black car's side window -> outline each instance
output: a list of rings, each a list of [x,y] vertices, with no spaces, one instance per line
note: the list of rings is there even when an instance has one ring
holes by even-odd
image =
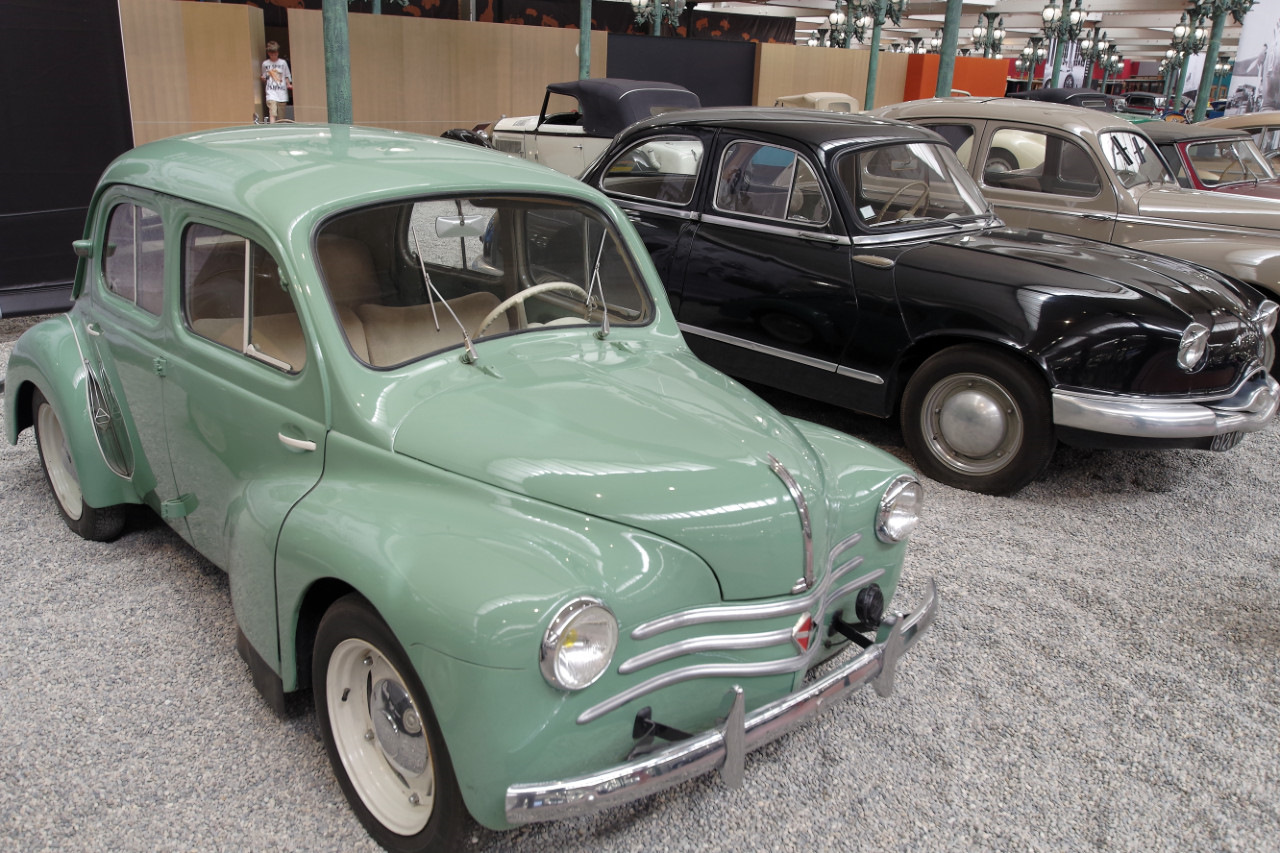
[[[648,139],[632,147],[612,161],[601,180],[601,188],[611,194],[681,205],[688,204],[692,199],[703,152],[703,143],[696,137],[664,137],[659,139]]]
[[[194,224],[187,228],[183,238],[183,306],[188,325],[197,335],[287,372],[299,372],[306,363],[306,347],[301,325],[292,300],[282,284],[278,264],[269,252],[250,240],[208,225]]]
[[[715,207],[722,211],[772,219],[811,224],[824,224],[829,218],[829,207],[825,194],[812,166],[794,151],[762,143],[741,141],[727,146],[721,159],[715,191]]]
[[[108,222],[106,239],[107,243],[102,263],[102,278],[108,291],[154,315],[160,314],[163,298],[164,227],[160,214],[141,206],[130,203],[121,203],[112,210]]]

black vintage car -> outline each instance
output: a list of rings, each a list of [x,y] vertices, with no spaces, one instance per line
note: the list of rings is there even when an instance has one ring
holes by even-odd
[[[1247,432],[1264,428],[1275,415],[1280,388],[1267,372],[1275,356],[1270,337],[1278,307],[1242,283],[1185,262],[1082,239],[1004,227],[940,135],[892,120],[795,110],[715,109],[668,114],[641,122],[623,132],[583,176],[628,211],[654,260],[690,345],[702,358],[731,374],[878,416],[900,415],[904,438],[922,472],[952,486],[996,494],[1015,492],[1042,472],[1058,441],[1092,446],[1229,449]]]

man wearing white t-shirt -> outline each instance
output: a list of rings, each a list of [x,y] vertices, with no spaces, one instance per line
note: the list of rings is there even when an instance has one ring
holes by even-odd
[[[283,118],[283,107],[288,101],[292,83],[290,70],[287,61],[279,58],[279,44],[274,41],[269,41],[266,46],[268,58],[262,62],[262,72],[261,77],[265,85],[265,95],[268,121],[273,123]]]

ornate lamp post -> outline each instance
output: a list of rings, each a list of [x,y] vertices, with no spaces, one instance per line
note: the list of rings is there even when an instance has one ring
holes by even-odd
[[[1047,57],[1047,49],[1042,46],[1043,42],[1043,37],[1031,37],[1020,53],[1020,55],[1015,64],[1018,71],[1026,71],[1028,87],[1030,87],[1037,65]]]
[[[1096,23],[1090,31],[1084,33],[1079,41],[1080,52],[1085,61],[1085,68],[1083,86],[1092,88],[1091,83],[1094,64],[1106,56],[1110,45],[1106,31],[1099,33],[1100,26]]]
[[[1043,30],[1047,38],[1056,40],[1053,69],[1051,79],[1056,86],[1060,73],[1067,43],[1077,39],[1085,23],[1085,13],[1082,7],[1082,0],[1075,0],[1074,6],[1069,10],[1065,9],[1066,0],[1061,8],[1054,0],[1050,0],[1042,10]]]
[[[1214,66],[1214,78],[1210,93],[1210,100],[1221,97],[1226,98],[1229,93],[1229,85],[1235,62],[1229,57],[1222,57]],[[1223,88],[1224,92],[1218,93],[1218,88]]]
[[[1186,11],[1182,14],[1179,24],[1173,28],[1173,47],[1180,55],[1180,71],[1176,90],[1172,93],[1175,97],[1174,108],[1180,110],[1182,98],[1186,84],[1186,78],[1190,63],[1188,58],[1203,49],[1206,43],[1207,34],[1201,25],[1203,21],[1201,9],[1197,7],[1192,10],[1192,17],[1189,23]]]
[[[871,15],[867,8],[850,0],[836,0],[834,9],[828,16],[830,27],[826,32],[825,40],[821,42],[824,46],[843,48],[851,47],[855,40],[861,42],[867,29],[872,25]]]
[[[1102,91],[1106,93],[1107,86],[1111,75],[1119,71],[1123,66],[1123,58],[1120,53],[1115,52],[1113,47],[1112,52],[1100,60],[1103,70],[1103,76]]]
[[[932,37],[928,40],[928,52],[936,54],[940,53],[940,49],[943,41],[942,33],[942,29],[937,29]]]
[[[1205,18],[1212,20],[1212,28],[1209,38],[1204,67],[1208,69],[1213,67],[1217,62],[1223,32],[1228,14],[1237,23],[1242,23],[1246,14],[1253,6],[1254,0],[1201,0],[1197,5],[1197,10]],[[1208,92],[1211,79],[1210,74],[1202,73],[1196,99],[1193,121],[1203,120],[1208,104]]]
[[[972,33],[975,51],[982,51],[984,58],[992,58],[997,56],[1000,52],[1005,32],[1003,25],[1003,21],[998,12],[982,12],[980,16],[986,18],[985,23],[980,19],[977,25],[973,28]]]
[[[875,92],[882,29],[886,21],[891,21],[895,26],[899,24],[901,15],[907,4],[907,0],[872,0],[867,9],[871,18],[872,37],[867,78],[867,86],[864,99],[864,108],[868,110],[874,108]]]
[[[647,22],[652,22],[651,35],[660,36],[663,23],[670,23],[673,27],[677,25],[681,14],[686,10],[686,0],[631,0],[637,25]]]

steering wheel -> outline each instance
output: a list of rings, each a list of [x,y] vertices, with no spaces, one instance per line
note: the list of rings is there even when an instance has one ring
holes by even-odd
[[[877,217],[873,220],[873,224],[880,224],[896,200],[911,188],[919,188],[919,195],[907,210],[902,213],[899,217],[913,216],[928,202],[930,190],[928,184],[921,180],[913,180],[900,187],[885,203]]]
[[[496,318],[512,307],[522,303],[529,298],[546,292],[557,291],[571,292],[581,295],[584,305],[589,298],[586,291],[578,285],[567,281],[554,281],[535,285],[520,291],[506,298],[495,307],[487,314],[471,337],[476,340],[483,334]]]

